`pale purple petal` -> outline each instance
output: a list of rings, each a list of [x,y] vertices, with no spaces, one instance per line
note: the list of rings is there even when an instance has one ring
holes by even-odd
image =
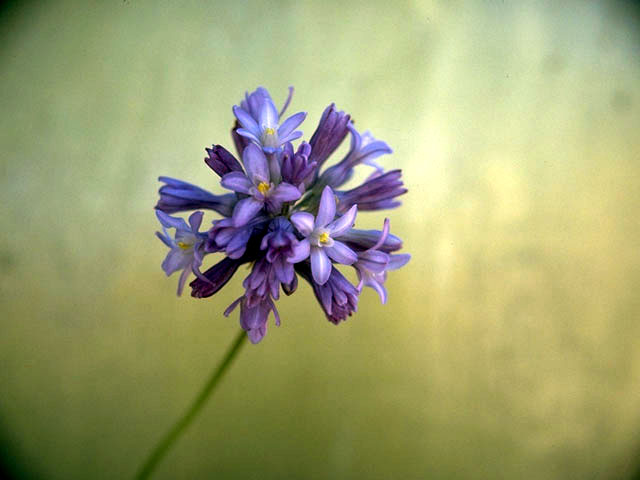
[[[307,212],[297,212],[292,214],[290,218],[291,223],[295,226],[298,231],[305,237],[310,235],[314,228],[314,216]]]
[[[406,264],[410,260],[411,256],[410,254],[395,254],[390,256],[391,258],[388,265],[387,270],[395,270],[400,268]]]
[[[313,247],[310,254],[311,258],[311,267],[313,279],[320,285],[326,283],[329,278],[331,272],[332,266],[331,262],[323,250],[323,248]]]
[[[190,268],[185,268],[181,274],[179,280],[177,290],[177,296],[181,296],[185,284],[188,277],[191,272]]]
[[[271,98],[267,96],[264,100],[260,114],[260,127],[269,127],[274,128],[277,126],[279,118],[278,113],[274,104]]]
[[[191,263],[191,255],[185,255],[182,250],[178,246],[169,252],[164,260],[162,264],[162,268],[165,273],[168,276],[177,271],[183,269]]]
[[[327,230],[329,230],[331,236],[340,236],[345,232],[353,227],[357,213],[357,205],[353,205],[345,214],[327,226]]]
[[[249,144],[243,151],[243,162],[249,178],[255,185],[262,181],[269,182],[270,178],[268,164],[267,160],[261,148],[253,144]]]
[[[249,132],[253,134],[254,136],[259,137],[261,133],[261,131],[258,125],[248,112],[237,106],[233,106],[233,112],[236,117],[241,125]]]
[[[371,250],[376,250],[383,245],[387,238],[389,234],[390,230],[390,220],[386,217],[383,224],[383,229],[377,242],[371,248]]]
[[[328,185],[323,190],[317,215],[315,221],[315,228],[322,228],[334,220],[336,208],[336,203],[333,191]]]
[[[263,207],[263,203],[251,197],[242,200],[237,203],[234,209],[232,217],[234,227],[239,227],[244,225],[250,221],[261,209]]]
[[[279,136],[279,142],[282,143],[290,142],[296,139],[301,137],[304,133],[300,131],[294,131],[285,137],[281,138]]]
[[[351,265],[356,262],[358,258],[356,253],[344,244],[338,241],[334,241],[333,245],[329,247],[323,247],[329,257],[337,263],[347,265]]]
[[[197,234],[201,225],[204,213],[201,211],[197,211],[190,215],[190,216],[188,220],[191,228],[192,232]]]
[[[167,246],[172,249],[174,246],[172,242],[170,237],[166,231],[166,229],[163,229],[165,233],[157,232],[156,231],[156,236]]]
[[[369,250],[359,253],[357,267],[360,267],[375,273],[382,273],[386,270],[390,260],[390,255],[377,250]]]
[[[289,202],[294,201],[300,198],[301,194],[297,187],[285,182],[278,185],[270,194],[270,198],[277,202]]]
[[[290,263],[296,263],[300,262],[304,260],[309,256],[310,252],[310,244],[308,240],[304,239],[291,247],[292,254],[286,259]]]
[[[184,219],[176,217],[172,217],[165,213],[159,210],[156,210],[156,215],[158,219],[163,226],[167,228],[173,228],[185,230],[190,230]]]
[[[244,137],[254,141],[258,143],[260,143],[260,142],[259,138],[248,130],[246,129],[240,128],[236,130],[236,133]]]
[[[288,118],[282,123],[278,129],[278,137],[282,139],[286,137],[305,120],[307,113],[305,112],[300,112],[293,115]]]
[[[230,190],[241,193],[248,194],[250,189],[253,187],[253,184],[245,174],[240,172],[231,172],[224,175],[221,180],[221,186]]]

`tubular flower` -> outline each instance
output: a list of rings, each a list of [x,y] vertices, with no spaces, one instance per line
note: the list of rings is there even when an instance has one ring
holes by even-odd
[[[281,323],[276,306],[281,290],[288,296],[297,291],[298,275],[310,284],[321,307],[330,323],[338,324],[356,311],[360,294],[366,285],[375,290],[384,304],[387,300],[386,281],[388,271],[402,267],[410,260],[410,255],[393,253],[402,248],[402,239],[389,233],[389,221],[385,220],[383,230],[362,230],[353,228],[358,211],[389,209],[400,205],[397,197],[406,193],[399,170],[386,171],[373,161],[381,155],[391,153],[389,146],[366,132],[361,134],[352,126],[350,115],[336,109],[333,103],[326,108],[310,141],[300,143],[296,148],[291,142],[303,135],[296,129],[307,115],[301,112],[279,121],[291,101],[293,88],[279,113],[268,91],[260,86],[232,109],[236,118],[231,134],[240,160],[221,145],[215,144],[206,149],[205,163],[220,177],[220,185],[232,193],[217,195],[187,182],[167,177],[161,177],[160,197],[155,209],[163,231],[156,234],[170,250],[161,266],[167,275],[182,270],[177,288],[180,295],[191,272],[197,277],[190,284],[193,298],[206,298],[212,296],[225,286],[244,263],[252,269],[243,282],[244,293],[224,311],[225,317],[240,306],[240,324],[254,344],[259,342],[266,336],[269,315],[273,313],[276,325]],[[376,169],[361,185],[345,190],[337,190],[351,178],[356,168],[364,163]],[[193,212],[187,221],[168,214],[191,210],[213,210],[223,218],[214,218],[207,232],[199,232],[203,217],[203,211]],[[323,166],[350,133],[352,147],[343,159],[327,169]],[[353,267],[359,280],[358,285],[352,285],[338,269],[340,265]],[[207,255],[220,255],[205,272],[199,271]],[[167,232],[171,228],[176,229],[173,238]]]

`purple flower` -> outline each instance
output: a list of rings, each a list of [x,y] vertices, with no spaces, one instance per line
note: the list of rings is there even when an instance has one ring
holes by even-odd
[[[339,200],[338,209],[338,213],[344,213],[353,205],[357,204],[359,211],[370,210],[377,210],[394,208],[402,204],[394,198],[398,196],[403,195],[407,190],[400,179],[402,173],[401,170],[393,170],[386,173],[377,171],[370,175],[363,184],[353,189],[346,191],[337,191],[336,194]]]
[[[336,209],[335,197],[331,188],[327,186],[323,191],[316,218],[309,212],[296,212],[291,217],[291,221],[298,230],[305,237],[303,241],[310,245],[311,268],[313,277],[316,282],[321,285],[327,282],[331,272],[331,260],[337,263],[348,265],[353,264],[357,259],[355,252],[343,243],[333,239],[345,233],[352,227],[356,217],[357,209],[355,205],[344,215],[334,220]],[[289,259],[293,264],[305,259],[304,252],[301,248],[299,256]]]
[[[377,242],[373,246],[366,250],[357,253],[358,259],[353,265],[356,269],[360,281],[357,287],[359,293],[365,285],[374,289],[379,294],[382,304],[386,303],[387,297],[387,292],[384,286],[387,276],[387,271],[399,269],[407,263],[410,259],[410,255],[404,254],[390,255],[377,249],[383,245],[389,234],[389,219],[385,219],[384,226],[379,238]]]
[[[246,296],[242,296],[235,301],[225,310],[224,315],[227,316],[240,304],[240,325],[246,331],[250,341],[254,344],[259,343],[266,334],[268,317],[270,312],[273,311],[276,321],[276,325],[280,326],[280,318],[274,303],[270,298],[250,305]]]
[[[235,170],[222,176],[221,183],[223,187],[248,196],[237,203],[234,209],[232,217],[234,226],[242,226],[250,220],[265,206],[270,213],[280,212],[283,203],[297,200],[301,195],[299,190],[294,186],[285,182],[276,185],[272,182],[266,157],[262,151],[254,145],[248,145],[243,152],[243,161],[247,174]]]
[[[357,310],[359,291],[334,267],[331,268],[329,277],[325,283],[321,285],[314,281],[310,271],[310,267],[308,262],[296,264],[296,271],[308,281],[312,287],[315,295],[329,320],[336,325],[350,316]]]
[[[227,218],[214,221],[213,226],[209,231],[205,246],[205,251],[209,253],[224,251],[231,258],[238,259],[246,255],[247,249],[251,250],[251,245],[255,244],[255,251],[260,244],[260,239],[264,232],[270,218],[260,215],[250,220],[248,223],[239,227],[234,226],[232,218]]]
[[[208,155],[204,160],[207,165],[219,176],[222,177],[226,174],[234,171],[243,172],[242,166],[232,154],[220,145],[213,145],[212,148],[207,148],[205,149]]]
[[[158,219],[163,227],[163,233],[156,232],[157,236],[171,249],[162,264],[162,268],[168,276],[179,270],[183,270],[179,280],[177,294],[181,295],[185,283],[190,271],[197,272],[202,263],[202,259],[204,254],[203,246],[206,235],[198,231],[202,221],[203,212],[194,212],[189,218],[189,226],[182,218],[172,217],[161,211],[157,210],[156,213]],[[176,230],[173,240],[167,232],[166,228],[175,228]]]
[[[302,142],[294,154],[292,143],[288,142],[283,148],[281,172],[283,181],[291,184],[297,187],[301,193],[304,193],[306,182],[313,177],[318,163],[309,161],[309,156],[311,152],[311,147],[309,143]]]
[[[233,112],[242,128],[236,129],[236,133],[253,141],[267,153],[274,153],[280,150],[283,144],[303,136],[301,131],[293,131],[305,120],[306,112],[300,112],[293,115],[279,125],[280,117],[267,90],[260,86],[255,92],[246,96],[246,100],[239,106],[233,106]],[[288,105],[293,90],[290,90],[289,98],[283,108],[282,114]]]
[[[165,183],[159,190],[160,198],[155,208],[168,214],[177,212],[201,209],[213,210],[226,217],[230,216],[237,201],[237,197],[233,194],[215,195],[201,188],[186,182],[168,177],[159,177],[158,180]]]
[[[289,286],[294,281],[294,268],[292,262],[299,258],[305,258],[309,256],[309,243],[297,239],[293,232],[293,226],[285,217],[276,217],[270,224],[268,228],[268,232],[263,238],[260,246],[261,250],[266,250],[266,260],[273,265],[276,278],[282,283]]]
[[[348,131],[347,127],[350,121],[350,116],[341,111],[336,111],[333,103],[324,110],[317,128],[309,142],[312,148],[312,152],[309,161],[316,162],[319,169],[328,158],[339,146],[347,135]]]
[[[350,150],[344,159],[337,164],[327,169],[321,176],[319,180],[319,185],[328,185],[334,188],[342,185],[352,177],[353,173],[354,167],[360,164],[366,164],[374,167],[379,170],[383,169],[372,161],[381,155],[392,153],[391,149],[385,142],[377,140],[368,132],[360,135],[351,123],[347,127],[351,135],[351,145]]]

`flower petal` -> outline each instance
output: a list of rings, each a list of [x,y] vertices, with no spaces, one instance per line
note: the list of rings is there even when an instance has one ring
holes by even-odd
[[[201,225],[204,213],[201,211],[197,211],[190,215],[190,216],[188,220],[190,226],[193,233],[197,234]]]
[[[282,123],[278,129],[278,138],[284,138],[287,136],[305,120],[307,113],[305,112],[300,112],[293,115],[288,118]]]
[[[349,211],[335,221],[330,224],[327,228],[332,236],[340,236],[345,232],[353,227],[357,213],[357,205],[353,205],[349,210]]]
[[[168,276],[175,272],[184,268],[190,264],[192,260],[192,256],[190,254],[186,254],[178,247],[171,250],[167,255],[162,264],[162,268],[165,273]]]
[[[311,265],[313,280],[320,285],[322,285],[328,281],[332,269],[332,265],[323,248],[313,247],[310,254],[311,258]]]
[[[259,116],[260,127],[264,128],[265,127],[275,128],[277,126],[279,118],[278,113],[274,104],[270,97],[264,98],[264,102],[261,106],[260,117]]]
[[[176,217],[172,217],[165,213],[160,210],[156,210],[156,215],[158,219],[163,226],[167,228],[173,228],[185,230],[190,230],[183,218]]]
[[[297,212],[292,214],[290,218],[291,223],[295,226],[298,231],[305,237],[310,235],[314,228],[314,216],[307,212]]]
[[[336,208],[336,203],[333,191],[328,185],[323,190],[317,215],[315,221],[315,228],[322,228],[334,220]]]
[[[260,148],[254,144],[250,144],[243,150],[243,162],[249,179],[256,185],[262,181],[269,182],[270,178],[267,160],[261,148]]]
[[[308,240],[304,239],[291,247],[291,255],[286,259],[290,263],[296,263],[300,262],[304,260],[309,256],[310,252],[310,244]]]
[[[246,129],[240,128],[236,130],[237,134],[241,135],[242,136],[258,143],[260,143],[260,142],[259,138],[248,130]]]
[[[237,203],[234,209],[232,217],[234,226],[239,227],[246,224],[260,211],[263,206],[263,203],[251,197],[242,200]]]
[[[261,131],[258,125],[248,112],[237,106],[233,106],[233,112],[236,117],[241,125],[249,132],[253,134],[254,136],[259,137],[261,133]]]
[[[285,182],[278,185],[270,194],[270,198],[280,203],[294,201],[300,198],[301,194],[297,187]]]
[[[231,172],[224,175],[221,180],[221,186],[230,190],[241,193],[248,194],[250,189],[253,187],[253,184],[245,174],[240,172]]]
[[[395,270],[400,268],[406,264],[410,260],[411,256],[410,254],[396,254],[394,255],[390,255],[391,258],[387,267],[387,270]]]
[[[343,243],[338,241],[334,241],[333,245],[329,247],[323,247],[329,257],[337,263],[347,265],[351,265],[356,262],[358,258],[356,253]]]

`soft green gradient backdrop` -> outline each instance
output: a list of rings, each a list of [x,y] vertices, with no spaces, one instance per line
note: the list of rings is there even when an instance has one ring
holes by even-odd
[[[214,142],[230,145],[231,108],[246,90],[264,84],[281,104],[289,84],[297,86],[291,111],[307,109],[306,138],[310,136],[324,107],[332,101],[396,150],[385,165],[403,168],[410,193],[392,216],[392,230],[403,237],[413,262],[389,277],[390,302],[382,308],[373,292],[364,292],[357,315],[338,328],[326,322],[307,285],[279,304],[284,323],[257,346],[247,346],[212,402],[161,465],[155,478],[351,479],[498,478],[512,479],[623,478],[634,470],[640,429],[640,134],[640,66],[637,16],[624,3],[478,1],[474,2],[183,2],[131,0],[30,5],[5,12],[0,35],[0,421],[11,460],[43,479],[120,479],[129,477],[195,393],[236,332],[237,316],[226,320],[220,313],[241,291],[242,270],[219,296],[203,301],[175,297],[176,278],[166,279],[159,267],[166,250],[154,236],[157,175],[175,176],[217,190],[217,179],[202,162],[205,146]],[[361,215],[358,226],[380,226],[385,214]]]

